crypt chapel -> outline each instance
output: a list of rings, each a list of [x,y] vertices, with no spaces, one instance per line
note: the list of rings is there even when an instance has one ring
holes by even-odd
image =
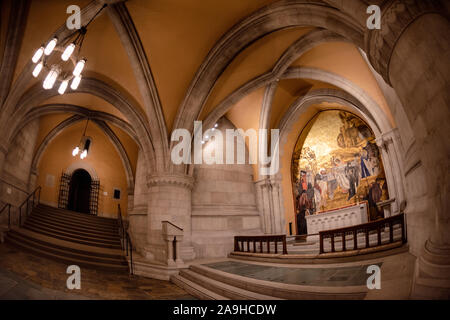
[[[450,2],[442,0],[126,0],[3,0],[0,4],[0,277],[23,283],[0,293],[0,300],[15,296],[27,299],[67,298],[71,294],[90,299],[173,299],[191,297],[202,299],[450,299],[450,210],[449,206],[450,102]],[[66,291],[67,266],[78,265],[86,279],[78,293]],[[368,267],[375,265],[381,272],[381,289],[372,290],[366,284]]]

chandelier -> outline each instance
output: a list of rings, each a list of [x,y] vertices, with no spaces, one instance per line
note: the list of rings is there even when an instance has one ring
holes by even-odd
[[[106,6],[106,3],[91,19],[86,25],[64,38],[60,40],[55,36],[45,45],[36,50],[31,60],[35,65],[32,74],[36,79],[43,69],[48,72],[43,82],[43,88],[47,90],[52,89],[58,81],[60,84],[58,90],[59,95],[64,94],[70,82],[70,88],[75,91],[80,84],[82,76],[81,74],[88,59],[79,57],[83,41],[87,32],[87,27]]]
[[[80,159],[82,160],[86,158],[88,154],[91,143],[91,138],[87,137],[86,136],[86,132],[89,120],[90,119],[88,119],[82,136],[78,145],[73,149],[72,154],[73,157],[77,156],[80,153]],[[82,150],[81,154],[80,152]]]

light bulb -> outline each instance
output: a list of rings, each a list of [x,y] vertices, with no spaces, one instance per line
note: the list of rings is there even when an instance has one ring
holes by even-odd
[[[35,53],[32,58],[32,61],[33,63],[37,63],[42,56],[44,52],[44,48],[42,47],[40,47]]]
[[[87,150],[85,150],[81,153],[80,158],[82,159],[86,158],[87,154]]]
[[[72,90],[76,90],[78,87],[81,80],[81,75],[79,76],[74,77],[71,83],[71,88]]]
[[[68,80],[63,80],[61,83],[60,88],[59,86],[58,92],[60,95],[64,94],[68,86]]]
[[[45,55],[50,55],[53,50],[55,47],[57,43],[57,38],[53,38],[47,45],[48,46],[46,46],[44,51]]]
[[[214,126],[214,128],[217,128],[218,126],[217,122]]]
[[[32,74],[35,78],[38,77],[38,76],[41,71],[43,67],[43,63],[41,61],[40,63],[36,65],[32,73]]]
[[[79,153],[79,148],[77,145],[77,147],[73,149],[72,154],[74,157]]]
[[[67,61],[70,57],[74,51],[75,47],[75,45],[74,43],[70,43],[66,48],[63,53],[62,52],[61,58],[63,61]]]
[[[58,68],[54,67],[53,66],[45,79],[43,83],[43,88],[46,89],[51,89],[56,81],[60,71],[59,70]]]
[[[81,73],[85,65],[86,60],[82,59],[78,61],[74,69],[73,74],[75,76],[79,76]]]

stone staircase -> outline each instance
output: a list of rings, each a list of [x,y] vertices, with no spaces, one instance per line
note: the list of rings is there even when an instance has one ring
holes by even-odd
[[[40,204],[34,208],[22,227],[12,227],[6,238],[7,242],[17,247],[31,252],[63,263],[107,271],[116,271],[123,272],[128,270],[128,263],[124,256],[118,231],[117,219],[110,219],[69,211]]]

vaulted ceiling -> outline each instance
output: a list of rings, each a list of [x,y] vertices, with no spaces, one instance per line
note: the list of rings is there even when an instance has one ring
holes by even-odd
[[[177,115],[181,117],[181,108],[198,71],[211,51],[231,29],[257,10],[276,1],[270,0],[168,0],[160,1],[148,0],[110,1],[93,0],[32,0],[29,5],[13,76],[12,89],[29,62],[34,51],[49,39],[65,22],[68,16],[65,9],[70,5],[79,5],[82,9],[94,5],[100,8],[103,2],[110,4],[89,26],[81,53],[87,60],[84,77],[98,79],[120,91],[150,124],[148,130],[152,138],[156,139],[155,118],[159,117],[158,113],[149,113],[150,107],[160,104],[161,120],[159,125],[165,133],[159,139],[166,140],[160,148],[168,148],[167,142],[174,127]],[[303,37],[320,32],[320,28],[304,25],[274,31],[246,45],[221,72],[197,118],[206,120],[215,110],[219,116],[227,116],[237,127],[258,129],[266,86],[275,80],[269,80],[240,93],[224,107],[225,102],[242,87],[265,74],[269,74],[290,48]],[[336,40],[317,44],[298,55],[291,54],[293,61],[289,61],[283,68],[313,68],[337,75],[353,83],[360,88],[385,111],[389,120],[394,125],[386,102],[369,67],[357,47],[347,41]],[[275,79],[278,83],[274,91],[268,121],[269,127],[275,128],[294,100],[310,90],[324,88],[337,89],[333,82],[306,76],[299,79],[288,76],[284,79]],[[68,104],[108,113],[129,122],[130,118],[104,99],[85,92],[77,92],[45,99],[41,104]],[[12,1],[3,1],[0,38],[0,53],[4,53]],[[124,32],[117,21],[122,21],[129,33],[133,27],[136,33],[134,48],[143,49],[138,59],[140,66],[130,56],[130,44],[124,42]],[[46,116],[41,119],[41,139],[63,116]],[[43,79],[31,79],[20,91],[24,92]],[[143,86],[150,87],[154,85],[153,97],[149,97]],[[129,138],[124,144],[129,149],[128,144],[133,144]],[[114,12],[111,6],[123,6]],[[158,144],[153,141],[153,148],[159,149]],[[222,106],[221,112],[217,111],[217,106]]]

